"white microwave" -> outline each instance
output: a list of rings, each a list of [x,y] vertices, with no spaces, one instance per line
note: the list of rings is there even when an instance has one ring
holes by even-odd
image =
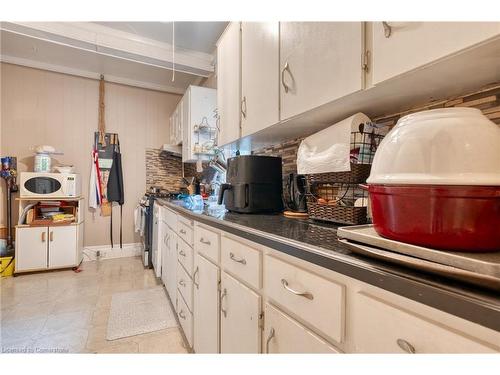
[[[68,198],[79,197],[81,194],[81,180],[79,174],[61,173],[49,173],[27,172],[20,172],[20,197],[23,198]]]

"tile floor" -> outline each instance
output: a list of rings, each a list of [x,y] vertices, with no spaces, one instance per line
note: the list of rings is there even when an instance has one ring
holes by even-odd
[[[0,346],[3,352],[59,352],[82,353],[187,353],[178,326],[154,332],[110,341],[105,340],[112,293],[154,287],[160,284],[152,270],[144,269],[139,257],[136,258],[124,258],[87,262],[82,263],[82,272],[76,273],[70,270],[25,275],[0,279],[0,298],[1,311]]]

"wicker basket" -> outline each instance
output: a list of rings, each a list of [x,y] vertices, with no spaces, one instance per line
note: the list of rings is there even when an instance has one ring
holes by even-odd
[[[366,123],[364,129],[351,133],[350,154],[350,171],[313,174],[306,175],[307,187],[307,205],[309,217],[313,219],[318,220],[351,225],[364,224],[368,222],[366,202],[361,207],[356,207],[355,202],[360,198],[368,200],[368,192],[359,188],[359,184],[364,183],[370,175],[372,161],[376,150],[383,138],[384,134],[379,134],[381,127],[373,124],[368,128]],[[379,129],[376,133],[373,127]]]
[[[355,164],[351,163],[351,171],[339,172],[324,173],[312,174],[306,175],[308,183],[312,184],[317,183],[329,183],[333,182],[340,183],[364,183],[370,174],[371,168],[371,164]]]
[[[355,207],[351,205],[343,205],[335,203],[337,197],[341,195],[344,200],[348,200],[352,204],[358,198],[367,198],[367,193],[355,194],[354,192],[359,191],[358,184],[365,182],[370,173],[371,165],[367,164],[351,164],[351,171],[315,174],[307,175],[306,177],[308,192],[307,205],[309,217],[312,219],[350,225],[367,224],[367,207]],[[319,197],[329,202],[330,204],[318,202]],[[338,194],[344,189],[344,194]]]
[[[314,198],[312,199],[308,199],[307,205],[309,216],[312,219],[350,225],[364,224],[367,223],[367,207],[354,207],[334,206],[326,204],[320,204],[316,202]]]

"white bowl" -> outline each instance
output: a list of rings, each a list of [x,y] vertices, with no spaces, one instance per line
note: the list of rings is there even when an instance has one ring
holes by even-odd
[[[500,127],[484,116],[480,110],[471,108],[450,108],[424,111],[408,115],[400,119],[379,145],[374,158],[368,183],[373,184],[422,184],[445,185],[473,185],[500,186]]]

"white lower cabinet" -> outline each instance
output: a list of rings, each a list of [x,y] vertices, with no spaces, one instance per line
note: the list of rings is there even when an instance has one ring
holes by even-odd
[[[496,352],[495,350],[459,332],[444,326],[443,322],[433,322],[426,317],[421,317],[384,301],[361,292],[357,294],[356,303],[352,316],[353,322],[352,328],[353,340],[355,344],[355,351],[363,353],[481,353]]]
[[[265,309],[264,350],[265,353],[339,353],[339,351],[322,339],[278,309],[267,303]]]
[[[169,253],[170,249],[167,246],[167,239],[169,235],[168,227],[163,229],[165,229],[165,230],[163,234],[163,238],[161,240],[161,247],[160,247],[162,255],[161,258],[161,269],[162,267],[161,279],[165,286],[167,285],[167,281],[168,281],[167,277],[168,271]]]
[[[28,228],[16,228],[16,252],[15,267],[17,271],[40,269],[46,269],[47,267],[48,250],[47,227],[32,227]]]
[[[195,269],[193,277],[194,289],[194,351],[197,353],[219,353],[219,316],[219,291],[220,269],[214,264],[197,253],[195,256]]]
[[[166,256],[163,268],[167,271],[164,281],[177,313],[181,327],[189,344],[196,353],[402,353],[486,353],[499,351],[500,333],[416,302],[357,280],[213,228],[194,223],[194,249],[180,238],[176,247],[176,232],[169,227],[166,243]],[[42,241],[43,229],[33,236],[33,255],[29,261],[40,262],[47,256],[46,243]],[[19,262],[28,266],[28,259],[20,258]],[[178,255],[182,248],[186,256]]]
[[[81,259],[81,248],[84,244],[78,236],[84,225],[78,225],[57,226],[45,227],[20,227],[16,228],[16,259],[15,268],[16,272],[22,272],[58,268],[72,267],[78,265]]]
[[[78,262],[76,258],[75,250],[77,246],[77,231],[75,226],[60,226],[58,227],[49,227],[48,230],[49,247],[48,266],[50,268],[65,267],[69,267],[74,265]]]
[[[168,228],[167,248],[166,271],[167,272],[165,285],[172,302],[176,301],[177,291],[177,287],[176,289],[177,281],[177,236],[175,232],[170,228]]]
[[[178,291],[181,295],[190,311],[193,312],[193,283],[190,277],[186,272],[183,267],[179,262],[177,268],[177,285]]]
[[[261,296],[244,285],[226,273],[222,273],[220,309],[221,313],[221,353],[260,353],[261,345],[261,330],[260,326],[261,316]]]
[[[267,295],[281,307],[308,323],[319,331],[323,332],[328,337],[338,343],[343,342],[345,302],[345,286],[341,285],[271,256],[266,256],[265,287]]]
[[[179,295],[177,299],[177,314],[179,318],[179,321],[189,345],[189,346],[193,347],[193,317],[191,312],[187,306],[183,298]]]

